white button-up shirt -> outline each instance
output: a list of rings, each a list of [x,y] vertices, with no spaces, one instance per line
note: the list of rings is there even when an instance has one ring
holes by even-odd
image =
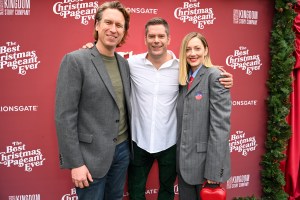
[[[150,61],[146,59],[147,53],[131,56],[128,60],[130,68],[132,93],[131,92],[132,116],[132,138],[134,142],[136,142],[139,147],[150,153],[155,153],[163,151],[176,144],[176,130],[177,126],[176,111],[176,107],[179,85],[178,76],[179,64],[178,60],[173,52],[169,51],[167,52],[174,58],[166,62],[158,69],[155,68]]]

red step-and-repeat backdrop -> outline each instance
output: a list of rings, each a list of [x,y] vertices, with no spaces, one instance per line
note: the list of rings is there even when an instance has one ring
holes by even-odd
[[[94,15],[97,7],[105,1],[81,0],[0,0],[0,22],[1,26],[0,37],[0,150],[0,200],[9,200],[26,199],[35,200],[39,199],[48,200],[64,200],[77,199],[74,187],[71,181],[69,170],[63,170],[59,169],[58,149],[54,119],[56,78],[62,57],[68,52],[81,48],[83,44],[93,41],[93,29]],[[122,0],[122,2],[132,13],[128,40],[126,44],[116,50],[122,54],[132,55],[146,51],[144,40],[144,24],[152,17],[163,17],[169,22],[171,31],[171,43],[169,47],[178,57],[179,47],[182,39],[189,31],[198,31],[205,35],[210,45],[213,63],[221,66],[234,75],[234,86],[231,90],[233,111],[230,144],[232,163],[232,176],[223,186],[227,189],[228,199],[241,196],[261,196],[260,165],[261,157],[264,152],[264,143],[266,132],[266,103],[267,93],[266,82],[270,66],[269,47],[270,32],[272,24],[274,2],[265,0],[151,0]],[[159,187],[156,162],[153,167],[147,184],[146,197],[151,200],[156,199]],[[174,186],[175,199],[178,199],[178,187],[176,182]],[[124,192],[124,199],[129,199],[126,185]]]

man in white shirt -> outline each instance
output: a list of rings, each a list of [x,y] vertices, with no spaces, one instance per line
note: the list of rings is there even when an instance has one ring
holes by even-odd
[[[134,155],[129,167],[128,176],[128,187],[131,200],[145,200],[145,191],[148,175],[155,159],[158,162],[160,186],[158,196],[158,200],[169,200],[174,199],[174,183],[176,179],[176,130],[177,126],[176,111],[176,101],[178,94],[179,85],[178,78],[179,63],[174,53],[166,49],[170,43],[169,26],[167,22],[161,18],[153,18],[148,21],[145,26],[145,43],[149,51],[142,54],[131,56],[128,60],[130,68],[132,93],[131,101],[132,107],[132,135]],[[226,87],[232,87],[232,75],[228,73],[223,73],[227,78],[221,82]]]

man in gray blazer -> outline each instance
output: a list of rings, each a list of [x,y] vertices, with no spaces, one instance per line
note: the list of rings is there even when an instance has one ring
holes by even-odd
[[[127,61],[115,52],[116,48],[125,42],[130,20],[129,14],[120,2],[106,2],[100,6],[95,16],[94,35],[97,44],[91,49],[83,49],[72,52],[64,56],[61,64],[57,82],[56,103],[56,125],[60,156],[60,164],[61,168],[71,169],[72,180],[76,187],[76,191],[80,200],[106,199],[111,200],[121,200],[123,197],[123,193],[127,170],[129,162],[130,148],[130,115],[131,111],[130,104],[130,80],[129,67]]]

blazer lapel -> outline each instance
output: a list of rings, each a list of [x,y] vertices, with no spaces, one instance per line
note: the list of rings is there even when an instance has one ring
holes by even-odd
[[[201,75],[202,77],[207,69],[207,67],[203,65],[198,72],[195,78],[194,79],[192,84],[190,88],[187,92],[186,95],[188,95],[201,81]]]
[[[120,75],[122,80],[123,86],[124,91],[126,100],[128,101],[130,96],[130,84],[129,69],[128,67],[130,66],[126,66],[125,60],[121,59],[120,54],[119,56],[116,52],[115,55],[117,59]]]
[[[103,81],[103,82],[114,99],[116,100],[116,98],[111,81],[109,76],[107,72],[104,64],[100,54],[95,45],[91,50],[92,59],[91,59],[100,77]]]

